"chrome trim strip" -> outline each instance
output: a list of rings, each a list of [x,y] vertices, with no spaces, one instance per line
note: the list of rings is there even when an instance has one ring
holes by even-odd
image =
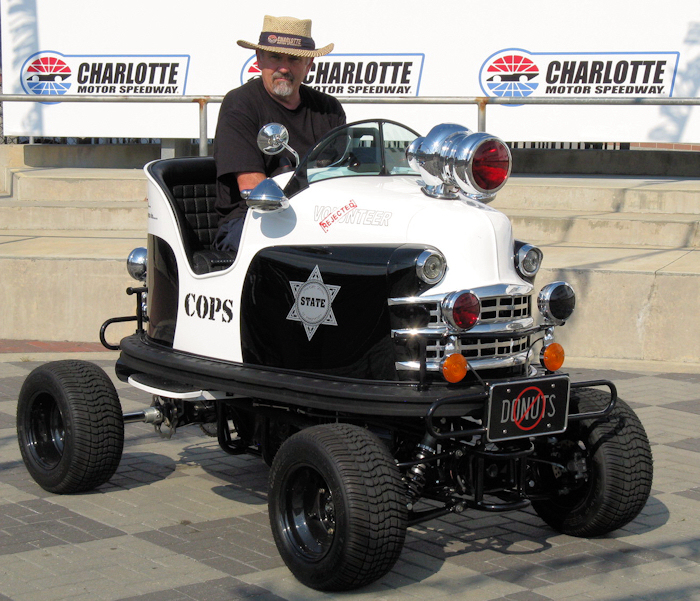
[[[528,350],[522,352],[508,357],[496,358],[475,359],[469,361],[470,369],[474,370],[509,367],[523,365],[527,362]],[[416,361],[407,361],[403,362],[395,362],[396,369],[400,371],[416,371],[420,369],[420,362]],[[440,370],[440,361],[428,360],[426,364],[427,371],[436,372]]]
[[[500,284],[496,285],[472,288],[463,292],[470,291],[474,293],[482,300],[491,297],[514,296],[526,296],[532,293],[534,286],[527,284],[510,284],[506,285]],[[388,306],[401,305],[436,303],[441,303],[444,298],[456,291],[452,291],[441,294],[413,297],[408,297],[388,298]]]
[[[479,324],[467,332],[458,332],[459,337],[470,337],[493,336],[500,334],[520,334],[524,336],[538,332],[545,328],[545,326],[535,327],[535,321],[533,317],[527,317],[505,322],[495,323]],[[456,333],[446,325],[438,325],[433,327],[410,329],[402,329],[392,330],[392,338],[400,338],[416,336],[426,336],[430,337],[443,336]],[[530,331],[531,327],[535,330]]]

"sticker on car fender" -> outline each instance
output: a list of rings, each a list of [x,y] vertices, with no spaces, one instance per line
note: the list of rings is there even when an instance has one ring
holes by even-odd
[[[570,382],[567,376],[553,377],[494,384],[490,387],[488,409],[487,440],[492,441],[515,439],[563,432],[567,429]]]
[[[357,226],[374,226],[389,227],[392,216],[392,212],[379,210],[369,210],[360,208],[353,199],[345,205],[341,207],[316,206],[314,210],[314,220],[318,223],[326,234],[332,225],[339,223]]]
[[[341,207],[328,210],[324,218],[319,221],[319,224],[325,233],[327,233],[332,225],[357,208],[357,204],[354,200],[350,200],[347,204]]]

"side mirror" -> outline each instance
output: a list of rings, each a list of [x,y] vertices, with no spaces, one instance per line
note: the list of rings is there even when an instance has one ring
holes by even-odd
[[[265,154],[270,155],[274,155],[279,153],[286,148],[294,156],[296,163],[295,168],[299,163],[299,156],[297,152],[289,146],[289,135],[288,131],[284,125],[277,123],[271,123],[264,126],[259,132],[257,138],[257,144],[260,150]]]
[[[268,178],[259,183],[255,188],[251,190],[246,200],[247,206],[252,209],[263,212],[269,212],[286,209],[289,205],[289,201],[280,187],[274,180]]]

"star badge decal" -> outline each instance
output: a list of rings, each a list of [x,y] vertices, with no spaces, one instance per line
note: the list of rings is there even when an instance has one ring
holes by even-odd
[[[304,326],[308,340],[310,341],[320,325],[338,325],[332,309],[332,303],[339,291],[341,286],[328,285],[324,283],[318,266],[315,267],[308,279],[304,282],[289,281],[294,297],[294,303],[287,316],[287,320],[300,321]]]

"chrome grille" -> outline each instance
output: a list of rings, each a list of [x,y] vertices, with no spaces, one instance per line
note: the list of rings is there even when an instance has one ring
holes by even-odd
[[[505,322],[524,317],[530,316],[529,296],[502,296],[481,299],[482,308],[480,321],[483,323],[496,323]]]
[[[491,358],[506,357],[526,351],[529,346],[529,336],[515,339],[495,340],[492,338],[485,339],[459,338],[459,351],[469,360],[475,360]],[[429,341],[426,348],[428,361],[434,360],[439,362],[444,358],[446,346],[442,343],[442,339],[437,339]],[[456,349],[449,351],[455,353]]]
[[[517,290],[526,294],[493,294],[495,291],[504,292],[506,287],[492,287],[488,289],[491,294],[484,294],[485,289],[475,290],[480,299],[482,308],[479,323],[469,332],[456,332],[450,329],[442,316],[442,297],[402,299],[392,299],[392,304],[420,304],[428,310],[429,318],[427,326],[412,330],[394,330],[393,335],[399,345],[402,340],[414,340],[418,337],[426,340],[426,366],[429,371],[439,371],[442,359],[448,354],[460,351],[475,368],[488,368],[500,366],[522,364],[526,362],[531,343],[530,335],[512,337],[517,328],[526,329],[532,326],[531,313],[531,290]],[[399,361],[396,365],[398,370],[416,370],[421,367],[417,356],[414,360]]]
[[[531,313],[530,304],[530,295],[524,295],[520,296],[499,296],[480,298],[482,309],[479,324],[488,324],[503,323],[515,320],[529,317]],[[428,302],[424,304],[428,308],[430,315],[430,327],[443,326],[444,322],[442,318],[440,304],[439,302]]]

